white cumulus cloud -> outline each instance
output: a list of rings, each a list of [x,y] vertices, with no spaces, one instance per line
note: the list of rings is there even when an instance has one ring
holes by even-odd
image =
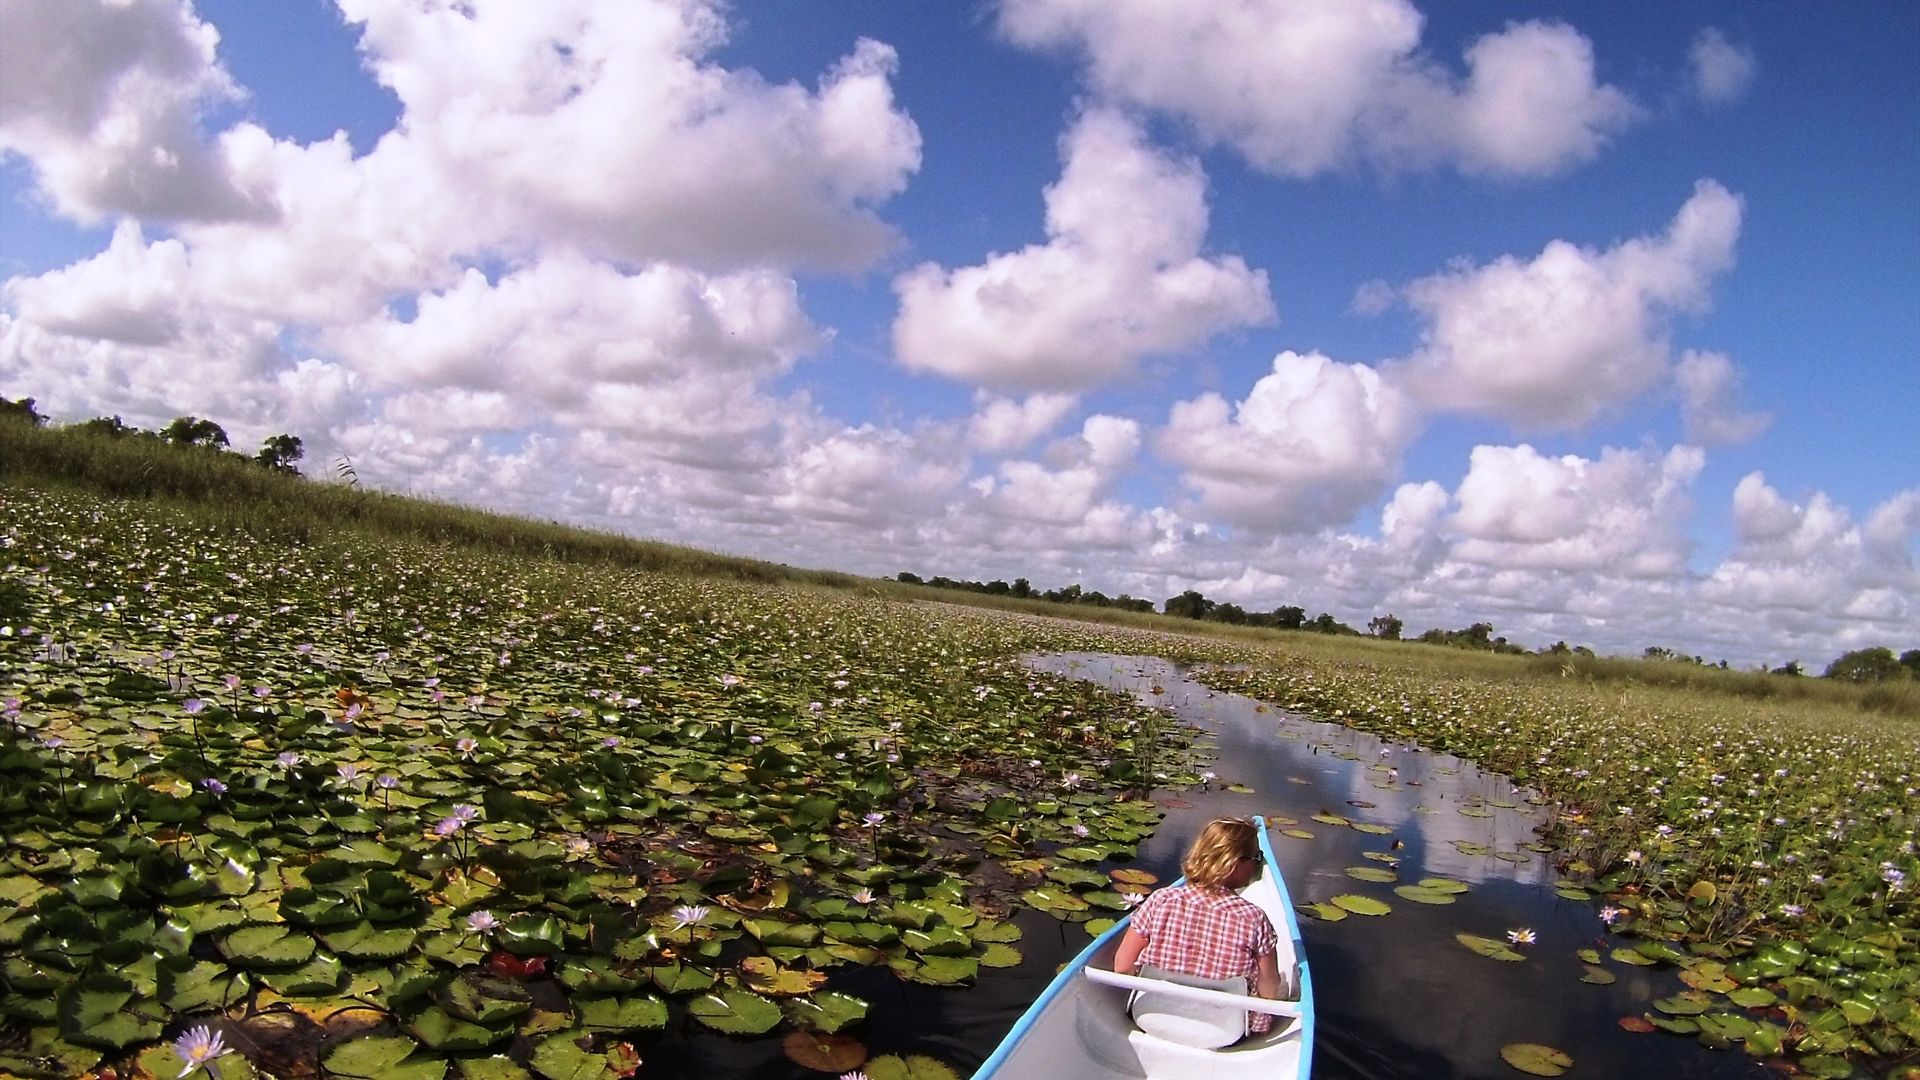
[[[1711,180],[1703,180],[1661,236],[1632,238],[1601,252],[1553,240],[1530,262],[1505,256],[1483,266],[1464,266],[1413,282],[1404,290],[1409,302],[1427,321],[1419,348],[1397,372],[1417,399],[1430,408],[1485,414],[1531,428],[1578,427],[1636,398],[1667,375],[1671,350],[1665,330],[1669,313],[1704,307],[1712,281],[1731,266],[1742,215],[1742,200]]]
[[[1104,98],[1178,117],[1210,142],[1232,146],[1259,170],[1304,178],[1359,160],[1390,170],[1448,165],[1466,173],[1528,176],[1552,173],[1590,159],[1639,112],[1622,90],[1597,82],[1591,42],[1564,23],[1522,22],[1479,38],[1465,50],[1465,75],[1456,74],[1420,49],[1423,18],[1408,0],[1254,0],[1232,4],[1166,3],[1159,0],[1001,0],[998,26],[1010,40],[1027,47],[1069,50],[1085,57],[1088,81]]]
[[[1232,255],[1209,259],[1201,254],[1208,226],[1204,176],[1196,162],[1175,160],[1150,146],[1139,126],[1115,110],[1095,109],[1080,117],[1062,141],[1066,164],[1062,178],[1045,192],[1048,242],[992,256],[984,264],[951,270],[925,263],[894,280],[901,306],[893,328],[894,351],[903,365],[981,384],[1056,392],[1094,387],[1126,375],[1141,356],[1195,347],[1216,331],[1273,320],[1266,276]]]
[[[1683,572],[1691,545],[1683,529],[1691,507],[1691,488],[1706,460],[1698,448],[1681,446],[1664,453],[1606,448],[1596,460],[1571,455],[1549,458],[1523,443],[1517,446],[1477,446],[1471,453],[1469,470],[1455,494],[1458,508],[1449,524],[1460,537],[1451,550],[1454,558],[1491,567],[1606,572],[1631,577],[1670,577]]]
[[[1000,454],[1017,452],[1056,426],[1077,403],[1077,396],[1069,394],[1030,394],[1018,400],[996,396],[981,390],[975,394],[976,411],[968,423],[968,437],[971,445],[983,452]]]
[[[266,208],[238,183],[220,145],[200,129],[200,115],[208,105],[238,97],[239,89],[217,60],[218,31],[195,16],[190,0],[120,0],[106,3],[71,0],[11,0],[0,8],[0,39],[6,42],[0,66],[0,156],[17,153],[31,162],[42,194],[63,215],[89,223],[118,213],[158,219],[213,220],[265,214]]]
[[[1286,351],[1274,357],[1271,370],[1254,384],[1245,400],[1232,404],[1214,392],[1174,404],[1157,444],[1159,456],[1183,468],[1182,479],[1197,492],[1203,509],[1234,523],[1258,529],[1305,531],[1341,524],[1382,491],[1398,467],[1401,454],[1418,429],[1414,411],[1399,389],[1368,366],[1336,362],[1321,354]]]

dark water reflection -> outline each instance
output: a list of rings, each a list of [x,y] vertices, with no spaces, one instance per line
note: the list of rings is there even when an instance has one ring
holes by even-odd
[[[1575,1059],[1570,1077],[1724,1080],[1768,1075],[1739,1051],[1710,1052],[1691,1039],[1623,1032],[1616,1019],[1650,1010],[1652,1000],[1684,989],[1672,973],[1607,963],[1619,980],[1609,987],[1582,984],[1578,947],[1610,948],[1595,904],[1562,899],[1550,888],[1556,874],[1544,855],[1526,850],[1540,817],[1508,781],[1451,756],[1421,752],[1344,728],[1261,708],[1251,699],[1211,691],[1159,658],[1066,653],[1031,660],[1032,666],[1138,695],[1209,731],[1220,784],[1243,783],[1253,791],[1185,790],[1136,861],[1170,881],[1192,836],[1213,816],[1259,813],[1297,818],[1313,839],[1273,838],[1296,903],[1323,901],[1344,892],[1373,896],[1393,905],[1392,914],[1327,923],[1303,917],[1303,933],[1319,996],[1315,1080],[1510,1080],[1521,1075],[1498,1057],[1504,1043],[1534,1042],[1557,1046]],[[876,1054],[930,1054],[967,1076],[987,1056],[1061,965],[1089,940],[1081,928],[1032,911],[1021,913],[1023,961],[1015,969],[983,970],[975,987],[957,991],[901,983],[885,969],[835,969],[828,985],[871,1001],[868,1022],[853,1030]],[[649,1076],[820,1080],[782,1057],[778,1036],[745,1041],[712,1035],[687,1022],[642,1049]],[[1346,867],[1382,865],[1363,857],[1368,851],[1393,853],[1401,883],[1441,875],[1473,886],[1451,906],[1419,905],[1345,873]],[[1539,935],[1520,964],[1474,956],[1454,940],[1459,931],[1503,939],[1507,930],[1525,927]],[[1321,810],[1392,827],[1387,836],[1309,820]],[[1511,857],[1462,854],[1453,841],[1478,844]],[[1459,808],[1480,805],[1489,816],[1462,816]],[[1073,1062],[1060,1062],[1061,1080],[1074,1080]]]

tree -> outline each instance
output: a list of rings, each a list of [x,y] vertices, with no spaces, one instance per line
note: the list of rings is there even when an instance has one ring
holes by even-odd
[[[1021,598],[1031,597],[1034,592],[1028,579],[1018,576],[1013,582],[1010,588],[1010,595]]]
[[[1202,619],[1207,617],[1215,607],[1214,603],[1198,591],[1189,589],[1178,596],[1167,599],[1164,603],[1163,609],[1166,615],[1194,619]]]
[[[223,449],[229,445],[229,439],[223,428],[213,421],[191,416],[182,416],[174,419],[160,434],[164,440],[177,445]]]
[[[293,464],[303,456],[303,443],[298,437],[288,434],[277,434],[265,440],[255,460],[268,468],[298,475],[298,471]]]
[[[1824,677],[1857,682],[1878,681],[1900,677],[1905,670],[1889,648],[1875,647],[1849,651],[1830,664],[1824,673]]]
[[[1805,674],[1803,667],[1797,659],[1789,661],[1785,664],[1770,670],[1768,674],[1791,676],[1801,676]]]
[[[1403,621],[1390,613],[1383,615],[1374,617],[1368,624],[1368,633],[1374,636],[1389,640],[1400,640],[1404,627]]]
[[[0,420],[24,421],[34,426],[41,426],[47,423],[48,418],[37,412],[35,399],[27,397],[15,401],[0,397]]]
[[[1248,614],[1240,606],[1230,603],[1220,603],[1215,606],[1211,616],[1216,621],[1236,625],[1243,625],[1248,622]]]
[[[1273,624],[1277,627],[1285,629],[1299,629],[1305,624],[1306,616],[1304,609],[1296,606],[1280,606],[1274,610],[1271,617]]]
[[[116,438],[120,438],[135,434],[152,434],[126,424],[116,415],[109,417],[96,417],[75,425],[75,429],[88,434]]]
[[[1920,649],[1911,649],[1902,653],[1899,657],[1899,662],[1913,677],[1920,678]]]
[[[916,574],[909,571],[901,571],[896,576],[896,580],[902,583],[913,584],[919,584],[923,583],[921,578]]]

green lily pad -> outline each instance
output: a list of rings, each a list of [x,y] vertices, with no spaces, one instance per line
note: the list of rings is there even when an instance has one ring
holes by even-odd
[[[1502,1047],[1500,1053],[1504,1061],[1514,1068],[1530,1075],[1551,1077],[1563,1075],[1574,1065],[1573,1059],[1564,1052],[1552,1047],[1534,1043],[1512,1043]]]
[[[329,949],[343,956],[358,959],[386,960],[400,957],[411,949],[417,937],[417,931],[405,928],[378,929],[372,923],[363,921],[337,931],[322,932],[319,936]]]
[[[1728,999],[1735,1004],[1748,1008],[1757,1008],[1770,1006],[1778,1002],[1778,996],[1771,990],[1761,987],[1743,987],[1727,993]]]
[[[1492,959],[1508,962],[1517,962],[1524,959],[1523,955],[1511,949],[1503,942],[1482,936],[1463,933],[1457,933],[1456,940],[1477,954]]]
[[[788,999],[780,1005],[789,1022],[801,1028],[830,1034],[835,1033],[865,1018],[870,1007],[866,1001],[848,994],[837,992],[821,992],[809,996]]]
[[[1348,876],[1360,880],[1379,883],[1390,883],[1398,880],[1397,874],[1391,870],[1376,867],[1357,866],[1345,868],[1345,872]]]
[[[159,1038],[166,1012],[157,1002],[140,997],[129,980],[113,974],[98,973],[84,976],[61,990],[57,995],[56,1010],[60,1034],[74,1043],[114,1050]]]
[[[526,1013],[532,1006],[532,997],[526,987],[516,981],[471,973],[465,973],[449,982],[441,1001],[449,1012],[460,1019],[491,1026]]]
[[[1368,916],[1379,916],[1391,912],[1391,906],[1377,899],[1357,894],[1341,894],[1331,898],[1330,902],[1335,906],[1353,914]]]
[[[407,1028],[422,1044],[433,1050],[450,1052],[484,1050],[510,1037],[514,1033],[511,1024],[482,1025],[456,1016],[438,1007],[429,1007],[414,1016]]]
[[[220,942],[220,949],[234,965],[245,967],[266,969],[298,967],[311,959],[316,947],[314,939],[306,933],[275,925],[246,926],[229,934]]]
[[[359,1080],[444,1080],[447,1062],[423,1053],[413,1039],[402,1036],[364,1036],[338,1044],[323,1056],[323,1064],[330,1073]]]
[[[936,1059],[921,1055],[884,1055],[868,1060],[862,1069],[870,1080],[959,1080],[958,1073]]]
[[[1457,902],[1457,896],[1453,893],[1428,889],[1418,885],[1400,885],[1393,890],[1396,894],[1413,902],[1430,905],[1447,905]]]
[[[678,963],[670,963],[646,969],[648,976],[661,991],[674,995],[704,991],[713,986],[716,980],[714,975],[696,966]]]
[[[656,1031],[665,1027],[668,1017],[667,1004],[660,998],[647,994],[635,996],[591,998],[577,998],[572,1002],[581,1027],[590,1031],[618,1034],[639,1030]]]
[[[531,1074],[511,1058],[503,1055],[495,1055],[488,1057],[459,1059],[457,1066],[461,1080],[530,1080]]]
[[[588,1051],[582,1047],[578,1033],[570,1032],[546,1037],[535,1046],[529,1062],[535,1072],[546,1080],[613,1080],[618,1074],[611,1066],[607,1054]]]
[[[765,997],[742,990],[727,989],[702,995],[689,1002],[687,1008],[689,1014],[706,1026],[726,1034],[755,1035],[770,1031],[781,1022],[781,1010],[775,1003]]]

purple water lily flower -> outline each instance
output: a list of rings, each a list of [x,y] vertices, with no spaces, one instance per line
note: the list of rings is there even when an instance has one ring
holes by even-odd
[[[176,1080],[181,1080],[199,1069],[206,1068],[210,1075],[217,1075],[210,1063],[227,1052],[221,1034],[214,1032],[205,1024],[190,1029],[180,1036],[173,1044],[174,1051],[186,1064]]]
[[[469,930],[476,933],[489,933],[500,925],[499,921],[490,911],[482,909],[472,912],[467,917],[466,922]]]

